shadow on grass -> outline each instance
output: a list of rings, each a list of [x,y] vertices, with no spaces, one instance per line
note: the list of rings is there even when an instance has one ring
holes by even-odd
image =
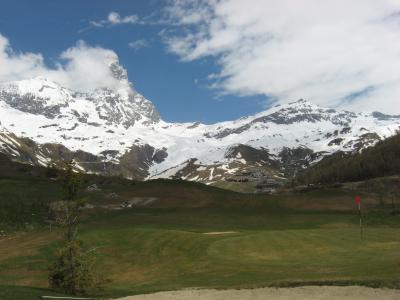
[[[65,294],[61,294],[53,291],[49,289],[43,288],[24,286],[16,286],[4,285],[0,285],[0,300],[27,300],[40,299],[39,297],[44,295],[49,296],[66,296]]]

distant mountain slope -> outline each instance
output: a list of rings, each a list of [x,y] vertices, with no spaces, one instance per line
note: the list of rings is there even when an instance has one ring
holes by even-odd
[[[275,107],[257,114],[236,120],[208,125],[197,123],[169,123],[162,120],[153,104],[135,91],[127,76],[126,72],[117,61],[110,62],[110,70],[121,84],[115,89],[97,89],[89,92],[73,91],[43,78],[35,78],[21,81],[0,83],[0,151],[15,160],[37,165],[58,164],[62,160],[75,158],[80,169],[87,172],[141,179],[156,178],[179,178],[207,183],[230,180],[263,180],[267,177],[279,181],[290,178],[298,171],[333,153],[359,151],[393,135],[400,127],[400,116],[391,116],[378,113],[357,113],[320,107],[303,100]]]
[[[357,153],[347,154],[342,152],[334,154],[325,158],[318,163],[300,173],[297,179],[299,183],[329,183],[338,182],[359,181],[377,177],[396,175],[400,175],[400,132],[395,135],[379,142],[374,146]]]

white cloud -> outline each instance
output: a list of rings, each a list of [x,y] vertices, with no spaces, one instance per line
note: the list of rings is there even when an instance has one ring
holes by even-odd
[[[400,114],[400,0],[338,0],[332,1],[310,0],[221,0],[171,0],[166,12],[171,22],[181,24],[181,29],[169,33],[166,38],[168,50],[180,56],[183,61],[191,61],[211,56],[216,58],[220,69],[218,76],[212,75],[210,79],[215,80],[214,85],[225,93],[244,95],[262,94],[276,98],[278,102],[288,102],[302,97],[321,105],[346,107],[356,109],[378,110]]]
[[[7,38],[0,34],[0,81],[9,81],[27,79],[38,76],[42,76],[73,89],[83,91],[88,91],[97,88],[105,88],[118,89],[121,85],[126,83],[118,80],[114,77],[110,68],[110,64],[118,61],[118,57],[114,51],[98,47],[92,47],[81,41],[74,46],[62,52],[57,60],[54,68],[48,67],[44,62],[42,54],[32,53],[16,53],[12,49]]]
[[[130,48],[131,48],[136,51],[141,49],[144,48],[149,47],[149,42],[147,40],[143,39],[140,39],[133,41],[128,44]]]
[[[111,11],[113,12],[110,12],[107,18],[108,19],[97,21],[91,21],[90,24],[95,27],[114,26],[114,25],[127,24],[135,24],[139,23],[139,17],[136,15],[130,15],[122,17],[119,13],[115,12]]]
[[[108,22],[111,24],[135,24],[139,19],[137,15],[131,15],[123,17],[122,17],[116,12],[110,12],[110,13],[108,16]]]
[[[15,53],[10,47],[9,42],[7,38],[0,34],[0,81],[11,80],[15,80],[20,79],[21,73],[28,77],[36,75],[39,72],[45,71],[43,56],[41,54],[27,53]]]

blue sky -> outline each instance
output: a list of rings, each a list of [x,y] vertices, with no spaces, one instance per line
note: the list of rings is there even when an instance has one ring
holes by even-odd
[[[121,63],[128,71],[130,80],[134,83],[136,89],[155,104],[164,119],[168,121],[199,121],[207,123],[212,123],[217,121],[234,119],[260,111],[265,105],[265,96],[246,97],[226,96],[219,96],[218,92],[209,88],[209,83],[206,79],[207,75],[216,71],[215,63],[213,58],[206,58],[190,62],[181,62],[179,56],[168,52],[158,33],[167,26],[159,25],[122,24],[101,29],[91,26],[88,22],[105,19],[112,10],[124,16],[135,14],[142,18],[162,11],[165,1],[153,0],[148,1],[136,0],[84,0],[61,1],[43,0],[38,1],[26,0],[2,0],[0,6],[0,33],[8,39],[14,52],[25,52],[42,53],[47,64],[51,66],[58,58],[61,52],[76,44],[78,40],[85,40],[88,44],[114,50],[119,57]],[[148,45],[144,48],[135,50],[129,47],[129,43],[144,39]]]
[[[137,90],[154,103],[165,121],[199,121],[207,123],[234,119],[258,112],[273,104],[293,102],[301,98],[322,106],[360,111],[378,111],[395,114],[400,113],[400,2],[396,0],[339,0],[331,1],[309,0],[226,0],[222,1],[186,0],[74,0],[66,1],[44,0],[2,0],[0,6],[0,80],[7,80],[15,75],[17,66],[22,78],[38,71],[52,71],[60,62],[60,56],[71,48],[78,57],[82,52],[106,54],[108,48],[118,55],[120,62],[129,71],[129,77]],[[85,71],[76,67],[74,75],[85,80]],[[82,39],[86,44],[76,44]]]

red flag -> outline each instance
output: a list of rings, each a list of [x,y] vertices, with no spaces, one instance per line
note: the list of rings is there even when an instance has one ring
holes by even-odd
[[[360,204],[361,202],[361,197],[360,196],[356,196],[355,198],[355,202],[356,204]]]

